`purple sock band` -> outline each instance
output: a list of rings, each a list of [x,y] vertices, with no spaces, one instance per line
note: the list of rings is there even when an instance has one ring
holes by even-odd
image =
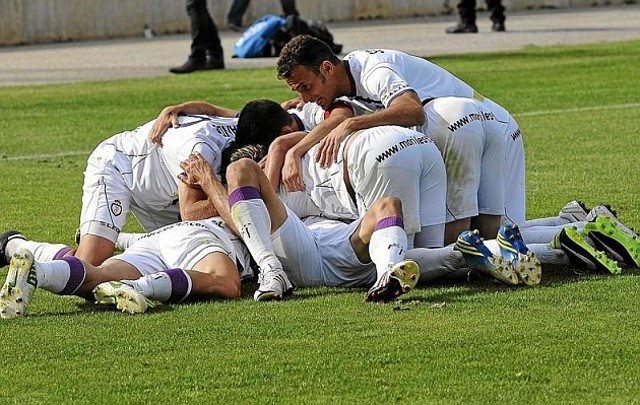
[[[70,295],[74,293],[80,286],[83,282],[85,278],[86,272],[83,263],[77,257],[69,256],[65,257],[59,260],[66,261],[70,268],[70,276],[68,281],[63,290],[58,293],[60,295]]]
[[[230,194],[228,198],[228,202],[230,207],[241,200],[260,199],[262,198],[258,189],[254,187],[246,186],[248,187],[241,187],[235,190]]]
[[[403,219],[399,216],[390,216],[392,217],[388,217],[384,218],[377,223],[374,230],[375,231],[386,228],[394,226],[398,226],[404,229]]]
[[[164,272],[168,274],[171,281],[172,287],[171,297],[169,299],[169,303],[178,303],[182,301],[187,297],[189,288],[189,281],[185,272],[181,269],[169,269]]]
[[[53,260],[59,260],[63,258],[66,254],[72,250],[74,250],[70,247],[65,247],[60,250],[54,255]]]

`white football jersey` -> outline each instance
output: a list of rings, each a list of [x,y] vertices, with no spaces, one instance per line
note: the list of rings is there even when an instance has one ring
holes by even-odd
[[[350,98],[360,102],[373,111],[377,111],[388,107],[393,99],[406,91],[413,90],[423,102],[437,97],[449,96],[473,97],[474,89],[470,86],[446,70],[422,58],[410,55],[399,51],[383,49],[367,49],[354,51],[346,55],[345,59],[355,92]]]
[[[302,124],[302,130],[307,131],[311,131],[331,114],[331,110],[327,111],[323,110],[318,104],[309,102],[305,104],[301,110],[295,109],[288,110],[289,112],[298,118],[298,122]],[[354,116],[361,115],[370,112],[366,107],[357,101],[344,97],[340,97],[334,101],[334,104],[344,104],[351,108]]]
[[[125,182],[135,195],[141,206],[163,208],[176,203],[178,195],[178,182],[177,175],[183,171],[178,165],[192,153],[197,151],[210,163],[216,173],[220,168],[222,153],[235,138],[237,119],[198,115],[178,117],[181,125],[177,128],[169,128],[163,137],[163,147],[151,143],[148,136],[155,120],[147,123],[134,130],[117,134],[105,142],[112,144],[113,155],[102,157],[111,161],[121,174]]]

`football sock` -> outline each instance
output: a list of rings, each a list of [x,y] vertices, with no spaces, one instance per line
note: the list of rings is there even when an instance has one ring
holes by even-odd
[[[145,297],[163,302],[180,303],[190,295],[192,287],[192,283],[191,278],[186,271],[179,269],[170,269],[168,270],[144,276],[136,280],[126,280],[125,282],[142,292]]]
[[[414,247],[419,248],[439,248],[443,246],[444,242],[444,234],[445,224],[437,224],[439,225],[423,226],[420,232],[415,235],[414,243]]]
[[[9,241],[6,250],[7,259],[10,259],[13,254],[20,248],[24,248],[32,252],[36,261],[41,262],[48,262],[53,260],[62,258],[66,253],[72,250],[72,248],[62,244],[54,244],[43,242],[30,241],[16,238]]]
[[[550,243],[558,232],[568,225],[545,226],[538,226],[519,228],[523,239],[527,245],[541,243],[539,244]],[[571,226],[575,226],[580,232],[584,227],[587,222],[581,221],[572,223]]]
[[[372,261],[376,267],[378,280],[393,264],[403,261],[407,250],[407,237],[404,230],[402,218],[398,216],[384,218],[378,222],[371,236],[369,247],[369,253]]]
[[[460,271],[468,272],[469,270],[462,254],[458,251],[454,249],[455,244],[451,244],[442,248],[432,249],[419,248],[410,250],[405,254],[405,259],[410,259],[416,261],[420,268],[420,282],[432,282],[448,276],[455,272]]]
[[[144,233],[128,233],[122,232],[118,234],[118,237],[115,244],[115,249],[118,250],[123,251],[129,247],[135,242],[148,234]]]
[[[560,249],[552,249],[548,243],[533,243],[531,244],[527,244],[527,247],[534,253],[535,257],[539,260],[541,264],[564,265],[569,266],[570,262],[568,257],[564,251]]]
[[[274,253],[270,236],[271,226],[271,222],[268,210],[261,197],[258,189],[251,187],[242,187],[233,191],[229,196],[229,204],[231,213],[235,224],[239,231],[244,242],[252,256],[262,271],[267,271],[270,269],[282,269],[282,265]]]
[[[84,265],[81,260],[74,257],[65,257],[60,260],[55,260],[47,262],[38,262],[36,266],[36,271],[38,287],[60,295],[71,295],[75,293],[85,280],[86,272]]]
[[[520,227],[521,232],[523,228],[535,226],[552,226],[565,225],[570,223],[570,220],[557,216],[555,217],[537,218],[535,219],[527,220],[524,225]]]

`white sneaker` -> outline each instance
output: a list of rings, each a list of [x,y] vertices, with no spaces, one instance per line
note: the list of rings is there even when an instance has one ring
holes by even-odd
[[[563,207],[559,213],[559,217],[564,219],[572,223],[574,222],[585,221],[589,211],[585,204],[577,200],[573,200],[568,203]]]
[[[148,309],[156,306],[157,302],[146,297],[141,292],[125,282],[117,281],[108,281],[100,284],[93,289],[93,292],[96,304],[115,305],[117,309],[131,314],[144,313]]]
[[[0,292],[0,318],[13,318],[27,315],[30,296],[33,291],[37,286],[36,263],[32,253],[28,250],[24,249],[20,249],[12,255],[6,280]]]
[[[613,222],[617,223],[617,228],[632,237],[638,238],[638,234],[633,230],[628,227],[624,224],[618,219],[616,211],[613,210],[610,205],[604,205],[600,204],[595,206],[587,215],[585,220],[591,222],[595,222],[597,216],[604,216],[610,218]]]
[[[365,297],[365,302],[388,302],[403,294],[410,292],[417,284],[420,275],[419,266],[415,261],[409,260],[405,260],[394,265],[380,277],[374,286],[370,288]]]
[[[285,272],[279,268],[274,270],[270,270],[265,273],[261,272],[259,275],[259,287],[254,294],[254,300],[257,301],[282,300],[286,296],[290,295],[293,290],[293,286]]]

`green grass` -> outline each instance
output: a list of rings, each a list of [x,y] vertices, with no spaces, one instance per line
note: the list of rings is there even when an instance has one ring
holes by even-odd
[[[256,304],[251,298],[253,284],[246,282],[243,299],[173,305],[139,317],[94,308],[75,297],[61,297],[37,290],[27,318],[0,322],[3,353],[0,362],[0,403],[334,403],[637,403],[640,396],[640,309],[637,272],[625,271],[621,277],[577,276],[568,268],[545,266],[542,285],[535,288],[510,288],[483,282],[426,286],[409,294],[402,304],[368,305],[363,302],[364,290],[316,288],[298,290],[290,301]],[[526,146],[529,218],[554,215],[567,201],[578,198],[592,205],[603,201],[613,204],[626,224],[640,226],[638,163],[640,123],[640,41],[598,45],[525,49],[517,52],[432,58],[511,111],[521,125]],[[0,229],[19,229],[32,239],[71,243],[79,219],[82,176],[86,157],[100,140],[153,118],[163,106],[193,98],[238,108],[252,98],[284,99],[293,95],[275,77],[275,69],[199,73],[151,79],[9,88],[0,89],[3,124],[0,133]],[[72,152],[64,156],[20,157]]]

